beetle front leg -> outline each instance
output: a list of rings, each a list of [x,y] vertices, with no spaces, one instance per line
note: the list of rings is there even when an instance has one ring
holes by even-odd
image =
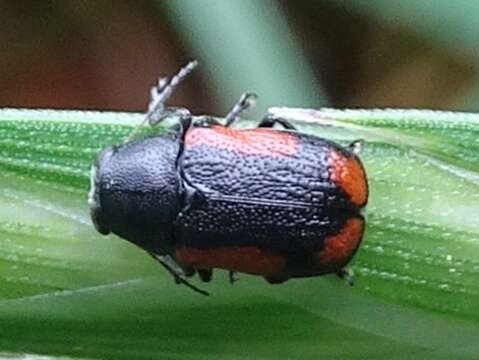
[[[290,122],[284,119],[276,117],[272,114],[268,114],[264,116],[264,117],[258,125],[259,128],[271,128],[278,124],[289,130],[296,130],[295,126],[290,123]]]
[[[150,89],[150,99],[146,115],[143,121],[135,127],[123,143],[129,142],[143,126],[147,123],[152,126],[160,123],[163,119],[169,115],[174,115],[180,118],[180,123],[184,123],[186,119],[190,119],[192,117],[190,112],[185,108],[177,108],[173,107],[169,108],[165,107],[165,102],[171,95],[178,86],[193,70],[197,65],[197,61],[191,61],[179,70],[178,73],[171,77],[160,77],[156,85]]]
[[[150,101],[148,107],[148,112],[145,119],[148,123],[153,124],[160,122],[168,111],[165,108],[165,102],[171,95],[178,86],[194,69],[197,65],[197,61],[191,61],[179,70],[178,73],[171,77],[163,77],[159,78],[157,85],[153,86],[150,91]],[[181,108],[174,111],[183,113],[186,111],[190,117],[189,110]]]
[[[148,252],[150,256],[151,256],[157,261],[174,277],[175,283],[179,284],[183,284],[196,292],[209,297],[209,293],[203,290],[198,288],[187,281],[185,272],[182,268],[171,256],[167,255],[160,256],[155,254],[151,252]]]
[[[175,117],[179,119],[180,123],[187,119],[192,118],[192,114],[188,109],[180,107],[167,107],[163,109],[162,108],[161,112],[155,113],[147,113],[147,120],[150,126],[154,126],[161,122],[164,119],[168,117]]]

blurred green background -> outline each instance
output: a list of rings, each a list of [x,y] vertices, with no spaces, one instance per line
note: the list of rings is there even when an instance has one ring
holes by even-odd
[[[305,106],[317,108],[326,104],[337,107],[398,107],[477,110],[479,93],[478,78],[479,2],[461,0],[453,2],[438,0],[417,1],[405,0],[392,2],[384,0],[262,1],[181,0],[177,1],[69,1],[1,0],[0,5],[0,106],[130,110],[145,110],[149,87],[160,74],[172,74],[180,65],[193,58],[199,59],[201,66],[190,81],[180,88],[172,101],[190,106],[197,113],[223,114],[245,90],[254,90],[260,95],[255,115],[262,113],[271,105]]]

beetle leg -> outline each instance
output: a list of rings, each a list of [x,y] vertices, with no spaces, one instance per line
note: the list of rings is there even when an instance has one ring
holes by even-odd
[[[270,284],[279,284],[283,283],[289,279],[281,276],[277,276],[269,275],[271,276],[266,276],[264,277],[266,281]]]
[[[190,266],[186,267],[182,267],[182,269],[184,273],[185,276],[189,278],[195,275],[196,274],[196,270],[192,267],[188,267]]]
[[[359,140],[355,140],[349,144],[348,149],[355,154],[359,154],[362,149],[363,141],[362,139],[357,139]]]
[[[159,256],[151,252],[147,252],[157,261],[174,277],[175,283],[179,284],[183,284],[196,292],[197,292],[206,296],[209,296],[209,293],[203,290],[198,288],[187,281],[185,277],[185,273],[182,268],[178,265],[172,257],[168,255]]]
[[[286,129],[292,130],[296,130],[295,126],[293,125],[288,121],[284,119],[276,117],[272,114],[268,114],[264,116],[264,117],[258,125],[258,127],[270,128],[274,127],[274,125],[278,124],[282,126]]]
[[[235,272],[231,270],[229,272],[229,280],[230,284],[234,284],[235,282],[239,280],[240,279],[235,276],[236,272]]]
[[[180,107],[166,107],[160,112],[162,113],[153,114],[148,118],[148,122],[150,126],[154,126],[161,122],[164,118],[171,117],[176,117],[180,119],[180,123],[183,119],[187,119],[192,117],[192,115],[188,109]]]
[[[196,116],[193,121],[192,125],[196,127],[210,127],[214,125],[221,125],[221,123],[214,118],[210,116]]]
[[[349,286],[353,286],[354,284],[354,273],[352,269],[347,267],[345,267],[341,269],[337,274],[338,277],[346,282]]]
[[[134,135],[147,123],[154,125],[160,122],[168,115],[174,114],[179,116],[180,120],[191,116],[190,112],[184,108],[165,108],[165,103],[177,87],[194,69],[198,65],[197,61],[192,61],[183,67],[172,77],[160,77],[157,84],[150,89],[150,101],[148,106],[148,110],[144,119],[139,125],[134,128],[124,142],[125,143],[131,140]]]
[[[200,278],[203,282],[210,282],[212,278],[213,273],[212,269],[197,269],[198,274]]]
[[[225,119],[225,127],[230,127],[238,118],[241,114],[254,104],[255,99],[256,101],[257,95],[252,92],[247,92],[242,94],[242,95],[238,101],[226,116]]]
[[[191,61],[179,70],[178,73],[170,78],[160,78],[157,85],[153,86],[150,91],[150,101],[148,107],[148,111],[145,120],[149,122],[150,124],[159,122],[164,117],[165,107],[164,105],[166,101],[171,95],[177,87],[197,66],[197,61]]]

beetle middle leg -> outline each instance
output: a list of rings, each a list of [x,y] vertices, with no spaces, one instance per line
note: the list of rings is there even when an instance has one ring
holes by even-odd
[[[264,117],[258,125],[259,128],[271,128],[275,126],[276,124],[280,125],[284,128],[290,130],[296,130],[295,126],[293,125],[288,121],[282,118],[276,117],[270,114],[268,114],[264,116]]]
[[[245,92],[238,101],[226,116],[224,126],[229,127],[236,121],[241,114],[254,104],[255,99],[256,101],[257,95],[252,92]]]
[[[200,278],[203,282],[210,282],[212,278],[213,272],[213,270],[211,269],[197,269],[197,272]]]

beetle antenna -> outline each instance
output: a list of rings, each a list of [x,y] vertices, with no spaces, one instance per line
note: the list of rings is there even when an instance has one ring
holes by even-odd
[[[226,116],[225,119],[225,127],[231,126],[238,118],[242,113],[252,106],[253,106],[255,101],[258,97],[256,93],[252,92],[247,92],[242,94],[242,95],[238,101]]]
[[[147,252],[150,256],[161,264],[174,278],[176,283],[180,283],[183,284],[188,287],[194,291],[206,296],[207,296],[211,295],[206,291],[201,289],[193,285],[186,280],[181,272],[181,269],[174,269],[174,268],[169,262],[171,261],[168,261],[162,258],[151,252],[147,251]]]
[[[125,140],[124,143],[129,142],[142,126],[143,127],[147,122],[151,125],[156,125],[164,118],[166,114],[174,113],[178,112],[180,116],[184,116],[188,113],[187,109],[178,109],[174,108],[170,111],[165,111],[165,103],[181,82],[194,70],[199,63],[195,59],[184,66],[172,77],[159,77],[157,84],[150,89],[150,100],[148,106],[148,110],[144,119],[141,123],[136,126]]]

